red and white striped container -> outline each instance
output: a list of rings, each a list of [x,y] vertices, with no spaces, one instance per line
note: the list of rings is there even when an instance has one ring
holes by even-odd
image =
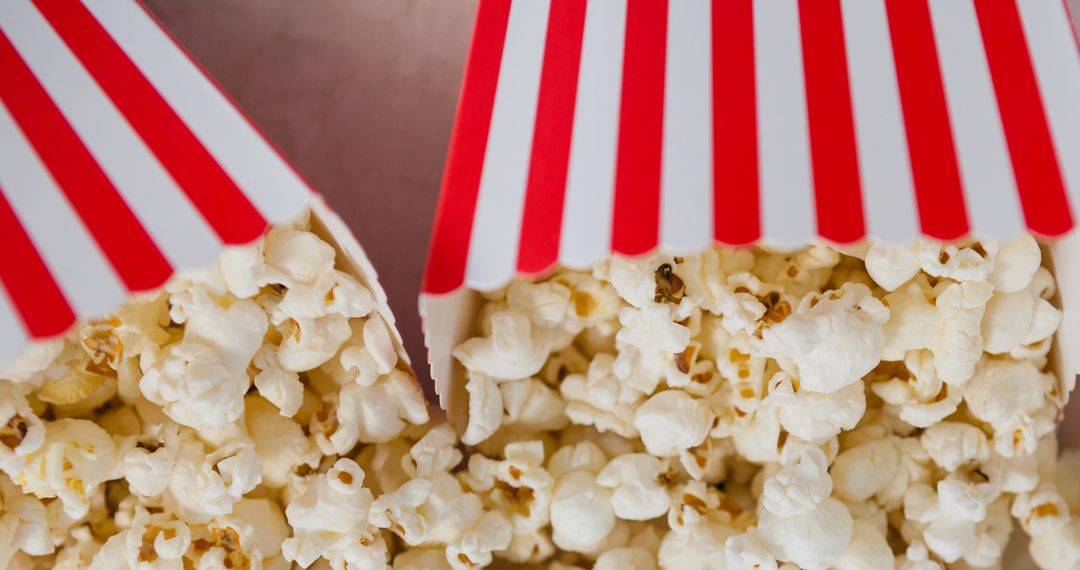
[[[271,224],[291,219],[311,207],[313,230],[337,248],[339,263],[376,293],[380,313],[398,336],[393,319],[371,264],[347,227],[191,59],[137,0],[3,0],[0,4],[0,363],[14,356],[27,342],[60,335],[78,320],[108,314],[133,293],[158,288],[177,270],[201,268],[215,259],[223,247],[251,243]]]
[[[1065,2],[1054,0],[481,0],[451,143],[420,302],[432,373],[442,403],[454,416],[464,389],[450,349],[471,333],[480,291],[498,288],[516,276],[542,274],[555,266],[585,268],[611,254],[637,255],[657,250],[675,254],[698,251],[715,243],[793,248],[812,242],[847,244],[869,237],[900,243],[922,236],[948,241],[970,235],[1002,239],[1029,230],[1050,246],[1066,315],[1057,339],[1058,347],[1080,347],[1080,240],[1073,231],[1080,212],[1080,54]],[[1070,388],[1080,368],[1080,350],[1056,350],[1055,368]]]

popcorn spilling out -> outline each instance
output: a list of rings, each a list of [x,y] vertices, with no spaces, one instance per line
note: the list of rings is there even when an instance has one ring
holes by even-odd
[[[1035,241],[880,244],[840,251],[821,245],[790,253],[716,248],[688,257],[611,258],[586,271],[560,270],[485,293],[473,336],[455,347],[467,399],[460,433],[431,413],[372,291],[344,269],[333,247],[300,221],[274,228],[255,245],[227,249],[214,266],[174,278],[163,291],[134,298],[114,315],[82,324],[61,340],[34,346],[0,372],[0,567],[22,569],[475,569],[479,568],[808,570],[1000,568],[1014,527],[1031,536],[1031,555],[1044,569],[1080,568],[1080,453],[1057,454],[1055,432],[1068,392],[1047,367],[1047,355],[1062,314],[1051,302],[1056,286]]]

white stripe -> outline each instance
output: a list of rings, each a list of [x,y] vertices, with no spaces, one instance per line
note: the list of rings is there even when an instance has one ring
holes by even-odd
[[[1005,239],[1024,230],[1024,224],[1014,175],[975,9],[971,0],[930,0],[929,5],[963,187],[973,234]]]
[[[28,334],[21,325],[21,318],[15,311],[5,288],[0,283],[0,368],[9,363],[27,346]]]
[[[1068,14],[1061,0],[1018,0],[1018,7],[1055,148],[1060,168],[1069,193],[1074,221],[1080,220],[1080,58]]]
[[[184,53],[169,38],[138,3],[132,0],[85,0],[86,6],[127,54],[148,80],[217,160],[229,176],[244,192],[264,217],[272,222],[278,222],[295,217],[314,195],[293,170]]]
[[[6,0],[0,3],[0,26],[82,141],[173,266],[188,268],[203,266],[213,260],[221,245],[212,230],[115,106],[33,5],[26,0]]]
[[[514,2],[511,6],[493,108],[490,128],[474,218],[466,270],[466,284],[472,289],[489,290],[505,284],[515,273],[525,194],[533,136],[550,0],[535,0],[527,2]]]
[[[757,77],[757,91],[763,242],[783,248],[799,246],[816,239],[816,227],[808,127],[808,123],[799,17],[797,0],[759,0],[754,3],[755,70]]]
[[[890,242],[901,242],[916,238],[920,232],[909,154],[884,0],[841,0],[847,60],[849,69],[861,184],[867,218],[868,234]]]
[[[78,315],[86,317],[102,315],[112,310],[126,298],[127,292],[78,216],[57,185],[4,105],[0,103],[0,187],[55,280]]]
[[[615,175],[626,18],[626,0],[588,1],[584,25],[581,60],[575,106],[560,245],[560,261],[569,268],[587,268],[610,254],[611,242]]]
[[[660,235],[662,248],[669,253],[692,253],[708,246],[713,240],[712,107],[711,38],[711,9],[709,0],[682,0],[669,3],[665,74],[664,129],[663,133]]]

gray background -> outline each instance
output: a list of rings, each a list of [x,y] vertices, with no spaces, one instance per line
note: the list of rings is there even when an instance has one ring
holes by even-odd
[[[477,0],[143,0],[164,24],[266,133],[350,225],[377,268],[418,374],[428,375],[416,304],[432,219]],[[1075,16],[1080,14],[1080,0],[1069,0]]]

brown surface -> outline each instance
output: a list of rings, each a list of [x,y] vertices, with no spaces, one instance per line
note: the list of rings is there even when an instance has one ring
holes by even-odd
[[[427,374],[416,303],[428,239],[475,9],[475,0],[144,0],[151,10],[251,117],[352,228],[378,270],[418,374]]]

